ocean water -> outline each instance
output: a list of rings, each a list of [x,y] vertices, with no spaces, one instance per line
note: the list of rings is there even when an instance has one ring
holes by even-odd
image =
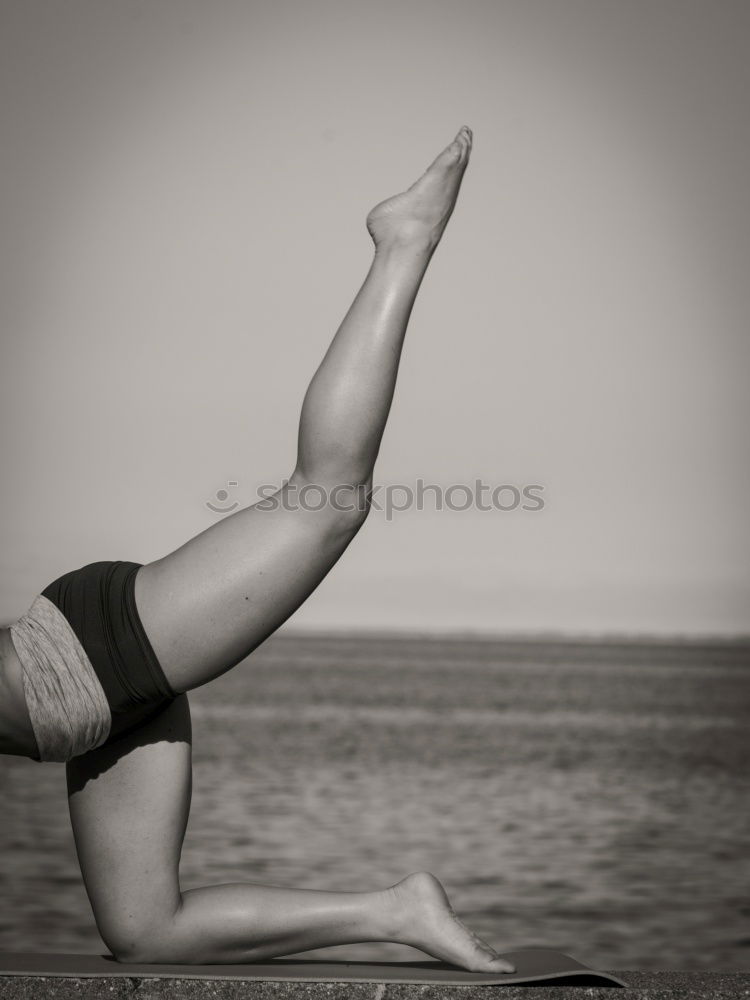
[[[411,871],[430,870],[442,880],[460,917],[501,951],[530,946],[554,947],[602,969],[750,969],[750,645],[520,642],[465,639],[277,634],[229,674],[190,695],[194,749],[193,802],[181,867],[183,887],[238,881],[326,889],[374,889],[392,884]],[[0,757],[0,950],[103,951],[80,878],[67,814],[64,767]],[[310,952],[310,956],[391,960],[425,957],[405,946],[375,943]]]

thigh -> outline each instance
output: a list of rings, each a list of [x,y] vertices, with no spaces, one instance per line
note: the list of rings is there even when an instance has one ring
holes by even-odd
[[[330,508],[318,511],[298,509],[285,502],[286,489],[275,495],[276,503],[268,508],[262,503],[240,510],[215,524],[167,556],[140,568],[135,584],[135,602],[147,635],[173,691],[186,691],[208,681],[237,664],[292,614],[327,574],[352,539],[363,518],[357,514],[332,515]]]
[[[179,861],[189,811],[191,792],[191,725],[187,696],[179,695],[159,715],[119,741],[73,759],[66,765],[69,805],[75,842],[84,882],[102,938],[115,955],[127,954],[133,943],[143,939],[144,934],[156,934],[169,922],[180,906]]]

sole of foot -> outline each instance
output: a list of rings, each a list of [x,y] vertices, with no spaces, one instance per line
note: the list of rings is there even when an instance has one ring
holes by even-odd
[[[462,126],[453,141],[441,151],[423,174],[406,190],[379,203],[368,214],[366,224],[377,249],[419,243],[434,249],[441,237],[455,206],[463,176],[472,151],[473,135],[468,126]]]

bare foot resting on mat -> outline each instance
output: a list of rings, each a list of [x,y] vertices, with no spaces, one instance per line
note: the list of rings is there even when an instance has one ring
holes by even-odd
[[[514,966],[499,957],[497,952],[462,923],[453,910],[443,886],[435,876],[426,872],[418,872],[408,876],[387,891],[395,900],[400,922],[396,939],[426,952],[434,957],[474,972],[515,972]]]

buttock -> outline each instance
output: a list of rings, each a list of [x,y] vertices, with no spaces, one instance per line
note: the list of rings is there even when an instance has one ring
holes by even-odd
[[[128,561],[102,561],[89,564],[61,576],[43,590],[42,595],[54,604],[67,620],[91,663],[102,688],[111,712],[111,728],[104,745],[112,742],[158,713],[177,696],[165,675],[143,626],[135,601],[135,579],[142,564]]]

